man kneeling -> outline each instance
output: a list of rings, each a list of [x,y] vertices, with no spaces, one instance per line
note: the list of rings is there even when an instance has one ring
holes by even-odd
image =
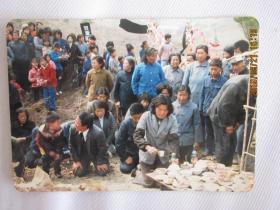
[[[70,140],[72,157],[74,162],[73,165],[73,169],[74,175],[79,177],[84,176],[88,174],[89,167],[91,162],[94,164],[97,174],[101,176],[105,176],[109,170],[109,165],[107,153],[107,147],[106,143],[105,136],[102,130],[93,124],[93,117],[88,113],[84,112],[78,116],[75,120],[74,125],[73,122],[69,129],[69,138]]]

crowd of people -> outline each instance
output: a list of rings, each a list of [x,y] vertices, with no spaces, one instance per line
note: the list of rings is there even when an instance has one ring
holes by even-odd
[[[238,55],[249,50],[248,41],[240,40],[224,48],[223,58],[213,57],[209,54],[207,45],[198,45],[193,53],[183,55],[174,51],[171,34],[166,34],[164,43],[157,49],[149,47],[147,40],[142,42],[138,60],[132,44],[126,44],[127,54],[117,57],[117,50],[112,40],[107,42],[102,56],[95,36],[91,34],[86,42],[83,35],[68,34],[64,40],[62,31],[36,25],[33,23],[23,24],[20,31],[14,29],[13,23],[8,23],[6,28],[7,32],[7,46],[10,82],[10,101],[12,129],[13,160],[19,162],[15,169],[16,176],[23,176],[25,167],[32,168],[42,164],[42,169],[48,173],[53,162],[55,176],[61,177],[61,161],[65,158],[70,158],[73,162],[72,168],[75,176],[83,176],[88,175],[91,161],[97,174],[103,176],[110,172],[110,158],[117,154],[120,159],[120,171],[127,174],[140,170],[144,179],[143,186],[150,187],[154,183],[145,175],[157,167],[168,167],[171,154],[175,154],[181,164],[186,161],[190,162],[194,152],[202,148],[204,156],[213,155],[219,163],[231,166],[235,152],[241,155],[245,114],[243,107],[247,99],[248,75],[247,58]],[[67,122],[62,122],[57,111],[56,98],[63,93],[63,86],[75,81],[78,83],[88,101],[85,111]],[[33,100],[36,101],[43,97],[46,107],[49,111],[44,123],[36,126],[29,118],[29,114],[23,103],[25,93],[32,92]]]

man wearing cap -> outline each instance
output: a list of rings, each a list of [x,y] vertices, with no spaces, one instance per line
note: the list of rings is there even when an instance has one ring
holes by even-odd
[[[245,59],[241,58],[243,57],[238,55],[236,56],[231,60],[232,68],[232,74],[230,74],[230,78],[234,76],[239,75],[249,74],[249,70],[248,69],[245,65],[244,60]]]
[[[245,116],[245,112],[242,106],[246,103],[247,97],[248,83],[249,75],[238,75],[228,80],[223,86],[217,95],[212,102],[207,112],[211,120],[214,132],[215,140],[215,153],[217,162],[225,164],[227,166],[232,166],[233,156],[235,151],[236,141],[236,131],[240,124],[244,123]]]

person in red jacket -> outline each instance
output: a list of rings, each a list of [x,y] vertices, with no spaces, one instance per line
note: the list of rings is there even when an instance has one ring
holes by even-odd
[[[33,91],[33,93],[34,101],[38,101],[40,97],[40,93],[42,85],[43,79],[42,81],[41,69],[39,67],[39,60],[37,58],[33,58],[31,64],[32,64],[32,68],[29,70],[28,79],[31,84],[31,88]]]
[[[55,111],[56,109],[56,91],[57,83],[56,72],[47,61],[46,58],[42,57],[40,60],[41,71],[43,80],[43,96],[45,101],[45,105],[48,110],[51,111]]]

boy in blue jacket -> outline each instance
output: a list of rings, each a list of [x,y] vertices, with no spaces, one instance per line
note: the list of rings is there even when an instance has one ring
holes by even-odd
[[[210,63],[210,74],[204,81],[202,93],[201,97],[201,101],[200,108],[202,113],[205,120],[205,129],[206,133],[205,142],[205,150],[204,154],[205,156],[209,155],[213,155],[214,151],[214,134],[211,121],[207,113],[207,111],[210,105],[217,94],[227,79],[223,76],[222,75],[222,61],[219,59],[213,59]]]

